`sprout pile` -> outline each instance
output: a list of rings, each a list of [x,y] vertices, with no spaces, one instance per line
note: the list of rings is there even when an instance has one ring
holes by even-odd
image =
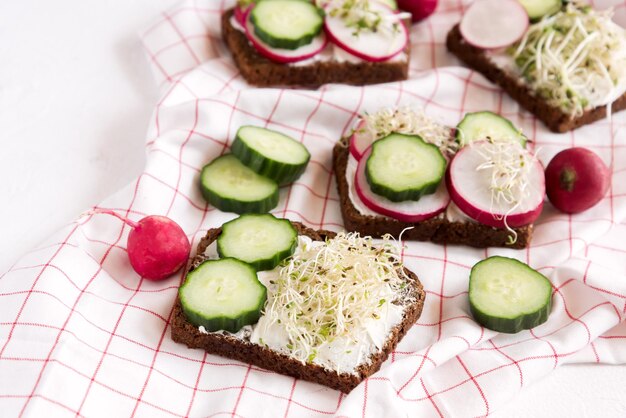
[[[365,114],[362,118],[366,121],[365,125],[362,129],[367,130],[374,140],[382,138],[392,133],[398,133],[412,135],[419,135],[424,141],[437,145],[443,154],[452,155],[458,150],[458,143],[451,133],[451,128],[445,126],[435,121],[429,117],[422,111],[416,111],[408,107],[403,107],[395,109],[389,108],[384,108],[373,114]]]
[[[617,98],[626,79],[626,32],[611,20],[612,10],[596,11],[577,2],[567,4],[560,12],[551,16],[547,16],[529,28],[522,40],[508,50],[525,80],[543,99],[573,116],[579,116],[588,108],[611,103]]]
[[[323,243],[316,242],[304,246],[284,263],[277,278],[270,281],[268,289],[268,301],[264,314],[269,320],[270,327],[276,325],[285,330],[289,338],[283,350],[303,362],[313,362],[320,350],[332,344],[333,350],[349,353],[353,345],[363,343],[363,332],[372,321],[384,321],[391,303],[408,303],[410,296],[407,286],[409,279],[401,265],[398,245],[387,235],[379,245],[375,245],[371,237],[362,237],[357,233],[341,233]]]
[[[491,213],[501,212],[493,208],[506,208],[505,214],[503,218],[506,228],[511,235],[509,236],[511,245],[517,240],[517,233],[506,222],[507,215],[515,211],[531,194],[530,175],[531,169],[536,158],[516,141],[490,139],[485,143],[481,145],[479,153],[485,161],[477,167],[476,171],[489,170],[490,178],[489,189],[491,193]]]

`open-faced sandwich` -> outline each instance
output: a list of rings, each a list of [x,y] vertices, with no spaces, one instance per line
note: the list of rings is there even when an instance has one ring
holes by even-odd
[[[531,112],[555,132],[565,132],[604,118],[613,111],[626,109],[626,31],[611,20],[612,10],[598,11],[578,1],[538,0],[478,0],[467,9],[460,23],[452,28],[447,37],[447,48],[465,63],[501,87],[522,106]]]
[[[236,7],[225,12],[222,17],[222,35],[241,74],[250,84],[258,86],[300,86],[315,87],[328,83],[340,83],[360,85],[406,80],[408,73],[410,45],[406,21],[410,19],[410,14],[397,12],[393,0],[239,0]]]
[[[370,238],[354,233],[338,233],[312,230],[301,224],[267,214],[247,214],[209,231],[199,245],[197,254],[179,292],[172,322],[172,339],[188,346],[256,365],[269,370],[325,385],[348,393],[364,379],[378,370],[389,354],[421,314],[425,296],[423,288],[416,276],[402,265],[399,245],[387,237],[377,244]]]
[[[377,237],[388,234],[398,237],[403,230],[410,228],[402,236],[407,239],[428,240],[438,243],[460,244],[478,247],[505,246],[512,248],[523,248],[529,245],[534,222],[542,211],[545,192],[544,170],[541,164],[526,147],[528,139],[509,120],[491,112],[468,113],[455,129],[437,123],[423,113],[409,108],[383,109],[375,113],[361,115],[352,135],[339,141],[333,151],[333,160],[344,223],[347,230]]]

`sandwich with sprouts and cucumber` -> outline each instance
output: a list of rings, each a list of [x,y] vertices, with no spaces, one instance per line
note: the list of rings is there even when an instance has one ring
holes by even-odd
[[[387,235],[379,242],[356,233],[339,233],[310,229],[299,223],[277,218],[270,214],[244,214],[216,229],[210,229],[199,245],[197,254],[183,284],[180,288],[172,322],[172,339],[188,346],[256,365],[276,372],[328,386],[347,393],[378,369],[420,315],[423,307],[425,292],[416,275],[402,265],[400,244]]]
[[[389,82],[407,79],[410,53],[409,32],[410,13],[398,12],[396,2],[391,0],[239,0],[234,8],[226,11],[222,17],[222,36],[239,70],[248,83],[258,86],[300,86],[315,87],[328,83],[342,83],[360,85]]]
[[[591,6],[580,1],[542,0],[478,0],[466,10],[460,23],[452,28],[447,37],[447,48],[466,64],[503,88],[512,98],[546,124],[553,132],[566,132],[604,118],[614,112],[626,109],[626,31],[612,20],[612,9],[597,11]]]
[[[497,114],[487,111],[469,113],[453,128],[440,123],[419,110],[404,108],[386,108],[360,115],[350,136],[339,141],[333,151],[333,160],[344,223],[347,230],[378,237],[388,234],[398,237],[401,232],[409,227],[403,238],[480,247],[501,246],[513,248],[524,248],[529,245],[534,222],[542,211],[545,192],[544,170],[541,164],[527,146],[529,140],[511,121]]]

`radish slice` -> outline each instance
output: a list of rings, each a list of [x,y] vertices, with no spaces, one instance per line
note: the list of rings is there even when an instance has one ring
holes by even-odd
[[[460,31],[463,37],[469,44],[482,49],[492,49],[501,48],[512,44],[518,40],[526,33],[529,23],[529,18],[527,12],[518,0],[479,0],[472,4],[465,13],[460,24]]]
[[[450,202],[450,197],[448,194],[445,182],[442,181],[436,192],[422,197],[417,201],[392,202],[386,198],[373,193],[367,181],[365,171],[367,159],[371,153],[371,147],[369,147],[362,156],[358,164],[355,177],[355,187],[358,197],[366,207],[382,215],[397,219],[402,222],[413,223],[423,221],[438,215],[444,211]]]
[[[542,211],[545,192],[545,183],[543,167],[537,159],[533,158],[530,169],[527,173],[528,179],[528,194],[518,207],[513,208],[515,204],[492,200],[492,193],[490,187],[493,173],[490,169],[480,170],[476,169],[486,161],[484,156],[488,154],[487,147],[492,144],[486,141],[479,141],[463,148],[456,154],[449,167],[446,177],[447,186],[453,201],[466,215],[480,223],[497,228],[516,227],[527,225],[536,220]],[[525,152],[520,146],[516,151]]]
[[[245,26],[246,19],[249,12],[253,4],[249,4],[251,5],[245,6],[237,5],[234,10],[234,16],[237,21],[241,26]]]
[[[375,62],[379,62],[389,60],[404,50],[409,40],[409,35],[408,30],[405,24],[401,19],[397,19],[397,31],[380,30],[376,32],[365,30],[361,31],[358,35],[354,35],[355,29],[346,25],[344,20],[337,16],[334,17],[327,13],[324,24],[327,33],[331,40],[340,47],[351,54],[366,61]],[[370,2],[370,6],[372,10],[380,13],[383,17],[387,16],[391,17],[396,13],[391,9],[385,5],[377,2]]]
[[[274,48],[268,45],[258,38],[254,32],[254,27],[249,17],[251,8],[249,8],[245,18],[245,29],[247,37],[260,54],[274,61],[282,63],[290,63],[305,60],[311,58],[319,53],[326,47],[328,40],[323,31],[309,44],[293,50]]]
[[[360,160],[367,148],[371,146],[375,139],[374,136],[369,129],[366,129],[367,124],[365,120],[361,120],[357,125],[349,141],[349,147],[351,155],[357,160]]]

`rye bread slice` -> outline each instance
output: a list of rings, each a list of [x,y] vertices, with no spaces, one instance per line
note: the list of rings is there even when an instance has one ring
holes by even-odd
[[[364,62],[354,63],[331,61],[321,61],[306,65],[289,65],[274,62],[260,55],[257,51],[249,42],[245,34],[235,28],[230,22],[235,9],[229,9],[222,14],[222,36],[233,57],[235,63],[241,74],[249,84],[261,87],[278,86],[299,86],[313,88],[329,83],[336,83],[356,85],[364,85],[406,80],[408,75],[409,60],[377,63],[373,62]],[[405,52],[408,58],[410,50],[408,43]]]
[[[582,115],[574,117],[564,112],[559,108],[551,105],[541,98],[535,95],[534,91],[528,86],[515,77],[494,64],[483,50],[470,45],[462,38],[458,23],[448,33],[446,43],[447,49],[467,65],[484,76],[492,82],[498,85],[524,108],[533,114],[539,119],[552,131],[558,133],[566,132],[597,121],[603,119],[607,116],[607,106],[601,106],[585,111]],[[612,103],[612,111],[615,112],[626,109],[626,93]]]
[[[516,249],[522,249],[529,245],[532,236],[533,224],[513,229],[517,232],[517,241],[512,245],[507,244],[510,233],[506,229],[496,228],[474,222],[468,222],[450,221],[441,216],[436,217],[417,223],[406,223],[388,217],[364,215],[355,208],[349,196],[349,185],[346,179],[346,173],[349,157],[349,151],[346,138],[336,144],[333,150],[333,166],[336,177],[342,215],[346,230],[358,232],[363,235],[378,237],[388,234],[398,238],[401,232],[407,228],[413,228],[405,231],[402,237],[406,240],[430,241],[441,244],[453,244],[466,245],[479,248],[492,247],[504,247]]]
[[[421,314],[425,297],[425,293],[422,285],[414,273],[405,268],[405,271],[410,278],[410,294],[415,301],[406,306],[402,322],[393,328],[382,349],[371,356],[369,364],[358,366],[356,374],[339,373],[315,364],[305,363],[271,349],[225,333],[201,333],[198,327],[188,322],[177,297],[171,323],[171,334],[174,341],[185,344],[190,348],[199,348],[211,353],[248,363],[289,376],[317,383],[348,393],[363,380],[379,370],[382,364]],[[206,236],[198,243],[197,254],[190,265],[190,271],[206,260],[204,253],[206,249],[221,234],[221,228],[207,230]],[[322,230],[313,230],[296,221],[292,223],[300,235],[305,235],[314,240],[323,240],[336,236],[334,232]]]

